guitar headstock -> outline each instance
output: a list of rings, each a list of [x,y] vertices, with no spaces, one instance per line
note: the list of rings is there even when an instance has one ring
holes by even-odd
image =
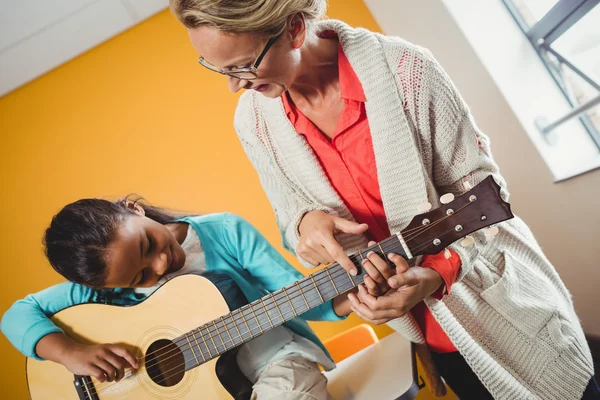
[[[444,250],[447,246],[471,233],[494,224],[513,218],[509,203],[505,202],[500,195],[500,187],[490,175],[486,179],[470,190],[437,209],[420,214],[414,217],[406,228],[401,233],[413,256],[424,254],[436,254]]]

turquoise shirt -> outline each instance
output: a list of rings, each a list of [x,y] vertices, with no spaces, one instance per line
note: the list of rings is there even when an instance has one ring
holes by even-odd
[[[252,225],[239,216],[227,213],[200,216],[187,217],[180,219],[190,224],[198,234],[206,257],[207,272],[218,275],[227,275],[237,284],[250,303],[302,278],[302,274],[286,261]],[[69,306],[86,303],[100,303],[127,306],[136,304],[144,300],[144,296],[136,293],[131,289],[111,289],[95,290],[79,284],[68,282],[54,286],[15,302],[2,318],[0,328],[11,343],[25,356],[40,359],[35,352],[36,343],[47,334],[63,331],[48,318]],[[335,321],[345,319],[335,314],[331,300],[296,318],[285,323],[293,332],[310,340],[323,349],[328,356],[330,355],[306,321]]]

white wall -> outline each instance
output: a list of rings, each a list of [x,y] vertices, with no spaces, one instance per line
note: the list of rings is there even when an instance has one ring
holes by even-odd
[[[480,60],[441,0],[421,0],[417,1],[401,0],[364,0],[386,34],[399,36],[430,49],[453,80],[472,110],[478,125],[491,139],[492,151],[503,175],[508,181],[513,211],[528,223],[549,259],[553,262],[561,277],[573,295],[577,312],[587,334],[600,335],[600,319],[598,309],[600,301],[600,214],[600,170],[595,171],[558,183],[553,183],[553,177],[504,98]]]

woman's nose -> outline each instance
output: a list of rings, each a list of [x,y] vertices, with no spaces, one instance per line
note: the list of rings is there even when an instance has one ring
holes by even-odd
[[[230,91],[233,93],[237,93],[238,91],[246,86],[247,82],[248,81],[244,80],[233,77],[227,75],[228,86]]]

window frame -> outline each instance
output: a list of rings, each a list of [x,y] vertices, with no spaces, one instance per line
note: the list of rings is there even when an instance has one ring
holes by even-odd
[[[585,74],[563,56],[551,47],[552,43],[560,37],[596,6],[600,3],[600,0],[559,0],[538,22],[531,26],[526,22],[513,0],[501,0],[532,45],[540,58],[569,103],[575,109],[587,103],[579,104],[571,97],[561,76],[555,69],[555,65],[549,58],[548,54],[554,56],[560,63],[570,69],[587,83],[597,90],[600,97],[600,84]],[[584,114],[574,115],[569,119],[578,117],[596,145],[600,150],[600,130],[595,127],[589,116]]]

